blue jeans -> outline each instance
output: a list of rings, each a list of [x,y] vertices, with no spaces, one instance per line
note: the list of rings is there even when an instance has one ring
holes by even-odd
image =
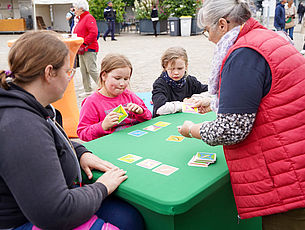
[[[108,21],[107,23],[108,27],[107,31],[106,31],[103,36],[105,39],[110,32],[111,32],[111,36],[112,40],[114,39],[115,25],[115,21]]]
[[[293,41],[293,35],[294,27],[292,27],[288,29],[285,29],[285,32],[289,34],[289,36]]]
[[[104,222],[109,222],[117,227],[122,230],[144,230],[145,226],[144,221],[140,213],[133,206],[126,202],[121,199],[114,196],[108,196],[102,203],[101,207],[95,214],[100,218],[90,229],[94,230],[97,229],[101,229]],[[33,224],[27,223],[15,229],[16,230],[32,230]]]

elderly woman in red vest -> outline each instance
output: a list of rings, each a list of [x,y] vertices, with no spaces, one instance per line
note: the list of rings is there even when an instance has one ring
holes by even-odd
[[[216,120],[199,124],[194,124],[190,121],[185,121],[179,131],[183,136],[201,139],[209,145],[223,145],[225,155],[229,170],[238,212],[241,219],[262,216],[264,230],[275,229],[305,229],[305,112],[305,59],[284,37],[264,27],[251,17],[249,7],[245,0],[205,0],[199,14],[199,19],[209,34],[209,40],[216,44],[211,76],[209,80],[210,99],[206,98],[199,102],[202,111],[214,110],[217,114]]]

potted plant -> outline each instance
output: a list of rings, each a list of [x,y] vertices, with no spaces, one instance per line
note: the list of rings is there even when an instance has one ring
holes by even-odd
[[[107,6],[107,2],[110,0],[89,0],[89,8],[90,12],[95,19],[96,19],[98,28],[101,33],[101,34],[105,32],[106,31],[108,27],[106,22],[104,18],[104,10]],[[121,0],[112,0],[113,4],[113,7],[116,11],[115,33],[120,33],[121,24],[124,20],[123,16],[125,13],[125,3]]]
[[[179,18],[182,16],[192,16],[191,34],[197,34],[203,31],[197,25],[197,21],[196,14],[202,3],[202,1],[198,0],[164,0],[163,3],[164,8],[167,14],[171,17],[175,17]]]
[[[168,16],[164,10],[163,8],[162,1],[159,1],[159,5],[156,1],[152,0],[135,0],[134,3],[134,7],[133,9],[135,13],[135,19],[139,21],[139,29],[140,33],[152,34],[154,33],[153,26],[151,20],[151,12],[153,4],[156,4],[158,10],[159,16],[159,22],[157,25],[157,32],[159,33],[163,32],[167,32],[167,20]]]

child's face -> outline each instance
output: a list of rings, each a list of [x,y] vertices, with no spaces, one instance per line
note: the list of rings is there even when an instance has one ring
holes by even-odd
[[[177,81],[181,79],[184,76],[187,69],[186,63],[185,62],[182,58],[178,58],[178,59],[168,62],[168,64],[165,69],[167,71],[168,75],[172,80]]]
[[[128,66],[123,68],[118,68],[113,70],[108,73],[103,73],[102,75],[102,79],[104,83],[104,87],[103,87],[106,92],[104,92],[110,97],[114,97],[118,96],[123,93],[127,86],[128,86],[130,78],[131,70]]]

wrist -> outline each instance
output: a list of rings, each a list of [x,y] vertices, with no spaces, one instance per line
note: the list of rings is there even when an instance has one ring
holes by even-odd
[[[188,136],[191,138],[193,138],[193,136],[191,132],[191,130],[194,125],[192,125],[189,127]]]

